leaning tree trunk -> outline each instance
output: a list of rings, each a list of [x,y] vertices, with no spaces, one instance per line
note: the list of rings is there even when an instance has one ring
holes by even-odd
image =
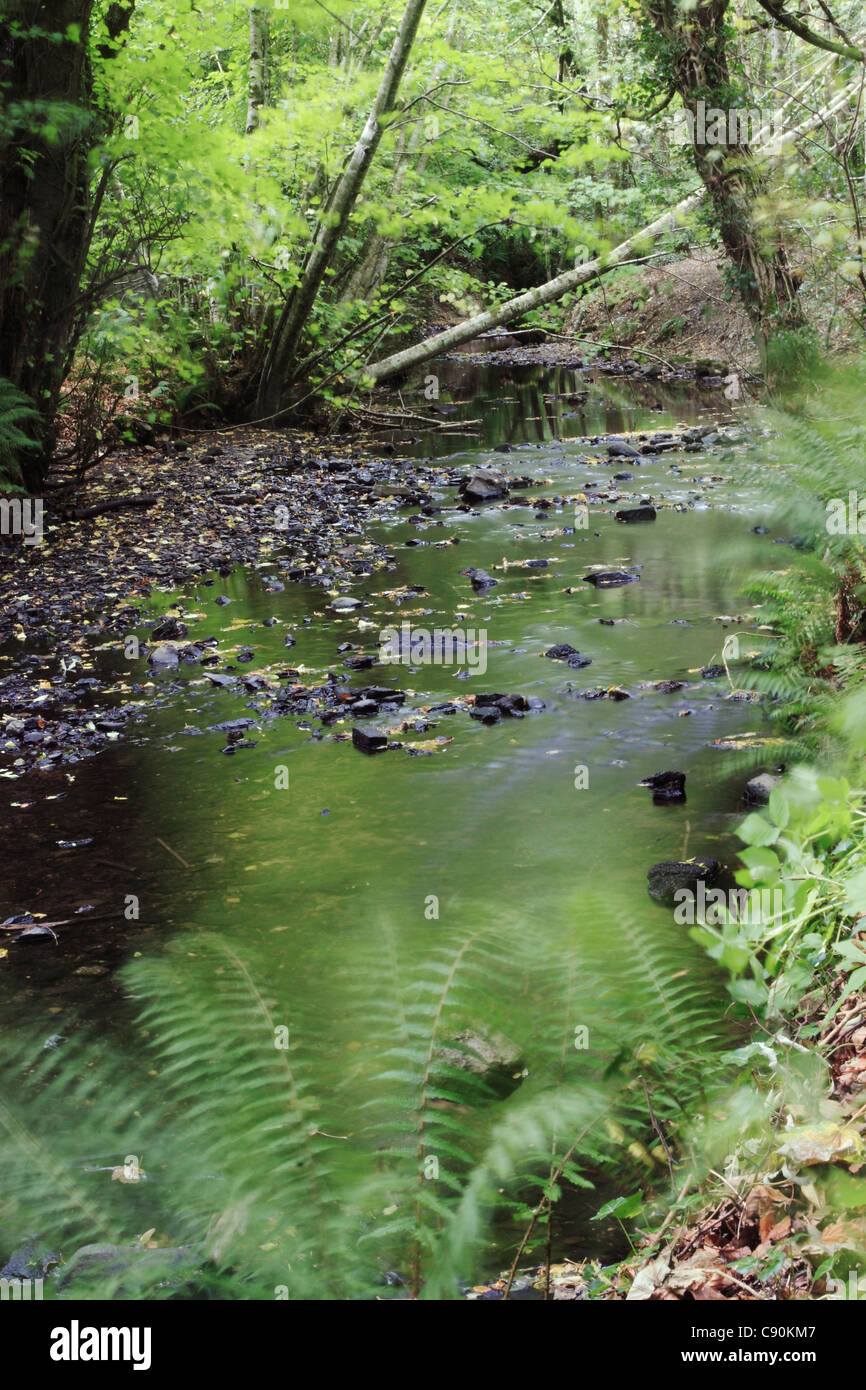
[[[696,167],[710,200],[719,234],[732,265],[735,282],[752,325],[758,351],[765,371],[773,367],[767,360],[773,338],[780,333],[802,330],[807,324],[798,297],[798,277],[792,272],[780,228],[767,231],[758,224],[756,206],[768,182],[748,143],[749,105],[730,76],[726,52],[725,17],[730,0],[698,0],[689,10],[681,7],[678,0],[644,0],[645,13],[667,43],[671,78],[688,114]],[[723,123],[711,120],[709,113],[718,111],[724,115]]]
[[[485,311],[381,360],[349,372],[359,382],[377,383],[406,372],[435,357],[441,355],[491,329],[515,321],[530,311],[560,299],[565,295],[630,259],[640,256],[663,236],[678,227],[701,203],[705,190],[700,190],[684,199],[673,208],[606,254],[519,295],[493,309]],[[780,136],[771,138],[769,130],[762,131],[755,152],[763,158],[774,156],[803,136],[821,127],[837,112],[859,99],[859,79],[840,90],[824,109],[812,112],[797,126],[792,125]],[[799,99],[799,95],[791,100],[791,107]]]
[[[258,416],[276,416],[286,408],[301,339],[325,277],[347,225],[382,137],[384,116],[393,108],[405,68],[427,0],[408,0],[377,93],[362,133],[329,198],[320,221],[299,282],[282,312],[267,354],[259,386],[257,412]]]

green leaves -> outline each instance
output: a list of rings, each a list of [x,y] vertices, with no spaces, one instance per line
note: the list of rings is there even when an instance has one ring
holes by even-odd
[[[638,1192],[627,1196],[622,1196],[611,1200],[606,1203],[593,1215],[592,1220],[597,1221],[613,1216],[622,1221],[636,1217],[642,1212],[644,1205],[642,1193]]]

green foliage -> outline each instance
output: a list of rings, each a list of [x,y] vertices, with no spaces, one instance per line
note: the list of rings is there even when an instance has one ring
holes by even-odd
[[[564,1191],[620,1176],[633,1188],[667,1189],[669,1160],[654,1138],[649,1106],[675,1152],[690,1109],[706,1097],[706,1058],[721,1046],[714,1001],[699,972],[681,972],[682,944],[647,947],[638,928],[601,903],[583,903],[584,920],[608,921],[624,969],[615,993],[602,994],[597,980],[611,980],[610,965],[577,958],[573,928],[545,923],[544,937],[511,923],[448,936],[416,959],[398,960],[394,938],[384,923],[358,943],[334,982],[336,1015],[352,1019],[364,1042],[353,1050],[333,1050],[318,1018],[297,1000],[289,1017],[270,998],[264,975],[215,934],[182,937],[160,957],[141,960],[126,972],[139,1012],[127,1045],[110,1055],[101,1041],[74,1040],[55,1051],[19,1044],[4,1057],[5,1073],[18,1079],[0,1108],[6,1150],[0,1228],[3,1249],[34,1233],[67,1261],[82,1243],[139,1245],[134,1269],[96,1268],[69,1281],[69,1297],[197,1296],[328,1298],[381,1296],[385,1271],[397,1270],[411,1293],[452,1298],[489,1258],[490,1234],[503,1258],[530,1257]],[[524,1001],[519,1063],[474,1072],[461,1063],[454,1043],[470,1029],[495,1038],[504,999]],[[141,1260],[141,1238],[178,1266]],[[576,1025],[588,1030],[589,1049],[575,1046]]]
[[[794,555],[780,568],[765,571],[746,592],[760,603],[761,624],[768,632],[759,661],[744,683],[774,698],[772,713],[788,737],[787,756],[859,765],[866,747],[859,713],[862,709],[866,675],[861,651],[866,629],[866,506],[858,513],[858,500],[866,500],[866,434],[860,404],[866,379],[866,365],[859,359],[822,370],[811,388],[781,403],[770,415],[770,439],[755,470],[766,492],[769,510],[794,536]]]
[[[21,456],[38,448],[38,443],[27,430],[38,421],[38,414],[29,398],[5,379],[0,378],[0,485],[6,490],[23,490],[23,478],[21,468]]]
[[[772,793],[766,814],[750,813],[737,831],[744,845],[736,878],[745,898],[714,909],[691,933],[728,972],[731,997],[766,1019],[792,1013],[818,973],[832,964],[837,949],[851,935],[852,900],[860,901],[861,867],[866,859],[862,794],[853,792],[846,779],[823,776],[806,767],[797,767]],[[864,957],[854,954],[851,968]]]

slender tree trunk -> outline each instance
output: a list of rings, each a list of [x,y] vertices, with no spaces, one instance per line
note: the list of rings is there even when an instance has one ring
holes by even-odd
[[[300,342],[310,314],[349,220],[382,137],[384,116],[393,108],[405,68],[427,0],[408,0],[377,94],[361,135],[335,186],[321,218],[299,283],[282,312],[266,358],[259,387],[257,413],[261,416],[278,414],[286,406]]]
[[[671,56],[671,76],[689,117],[695,164],[711,202],[720,237],[731,262],[736,286],[749,316],[763,366],[767,371],[771,340],[778,334],[796,332],[807,326],[798,295],[798,278],[793,274],[780,228],[765,229],[759,225],[755,206],[767,187],[766,176],[754,157],[748,140],[749,102],[731,78],[726,52],[725,17],[730,0],[700,0],[687,11],[675,0],[644,0],[645,13],[667,41]]]
[[[247,112],[245,130],[246,135],[252,135],[259,126],[259,113],[266,101],[268,39],[269,33],[267,12],[258,7],[252,7],[249,12],[249,30],[250,50]]]

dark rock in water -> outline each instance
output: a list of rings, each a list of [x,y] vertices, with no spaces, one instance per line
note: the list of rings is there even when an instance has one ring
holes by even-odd
[[[634,523],[655,521],[657,513],[655,509],[652,505],[618,510],[615,513],[615,518],[618,522],[625,523]]]
[[[167,645],[160,645],[149,652],[147,659],[148,664],[166,669],[176,668],[179,664],[178,653],[174,647]]]
[[[684,688],[685,683],[678,680],[663,680],[653,684],[653,690],[659,693],[673,693]]]
[[[648,890],[651,897],[660,902],[673,906],[675,893],[680,890],[696,892],[698,883],[702,882],[707,886],[712,886],[718,879],[721,867],[718,860],[711,858],[697,858],[690,862],[674,861],[664,861],[654,864],[648,871]]]
[[[221,688],[228,688],[234,686],[235,682],[234,678],[225,674],[213,672],[206,672],[207,678],[214,686]]]
[[[255,653],[253,649],[248,647],[244,647],[239,649],[236,656],[236,660],[241,663],[248,663],[255,659]]]
[[[0,1270],[0,1279],[43,1279],[50,1274],[51,1270],[60,1263],[60,1257],[54,1252],[31,1243],[26,1243],[14,1251]]]
[[[296,638],[290,634],[286,634],[284,638],[284,643],[285,647],[290,648],[296,645]]]
[[[175,617],[170,616],[157,623],[151,630],[151,636],[156,641],[173,640],[182,639],[188,635],[188,628]]]
[[[372,668],[374,664],[374,658],[369,655],[359,655],[345,658],[343,665],[350,670],[364,670]]]
[[[387,687],[369,686],[361,689],[358,693],[360,698],[372,700],[378,705],[389,703],[396,706],[404,703],[407,697],[405,692],[391,689]]]
[[[534,707],[527,698],[519,694],[487,693],[483,694],[479,693],[475,697],[475,706],[470,712],[472,717],[480,719],[484,722],[499,722],[494,719],[488,720],[484,718],[484,712],[490,710],[497,710],[500,715],[511,717],[522,718],[524,714]],[[543,703],[537,703],[543,707]]]
[[[631,472],[618,472],[613,474],[613,479],[616,481],[629,481],[633,480],[634,476]]]
[[[14,944],[43,944],[49,941],[56,941],[57,939],[52,929],[41,926],[31,926],[22,931],[21,935],[14,938]]]
[[[350,611],[362,605],[362,600],[351,596],[339,596],[333,600],[330,606],[336,612]]]
[[[350,711],[353,718],[368,718],[377,714],[380,707],[375,700],[369,699],[360,699],[351,705]]]
[[[640,785],[651,789],[653,793],[653,799],[656,804],[686,800],[685,789],[686,774],[675,771],[664,771],[653,775],[642,780]]]
[[[178,655],[184,662],[191,663],[195,663],[200,662],[205,653],[204,648],[195,643],[191,643],[178,650]]]
[[[246,717],[240,717],[235,719],[220,722],[212,726],[208,726],[209,731],[215,731],[224,732],[230,734],[235,733],[240,737],[245,729],[251,726],[254,722],[252,718]]]
[[[588,582],[600,589],[608,589],[622,586],[639,581],[639,576],[628,571],[600,571],[583,577],[584,582]]]
[[[553,646],[543,654],[549,659],[565,661],[568,666],[573,669],[581,669],[591,664],[592,659],[583,655],[569,644],[564,643]]]
[[[753,534],[760,535],[765,535],[770,534],[770,528],[764,525],[757,525],[751,528]]]
[[[771,793],[779,784],[781,780],[780,776],[767,773],[763,773],[754,777],[747,782],[743,793],[746,803],[750,805],[764,805],[769,802]]]
[[[486,705],[475,705],[470,711],[470,717],[487,725],[491,725],[499,723],[503,717],[501,709],[495,704],[490,704]]]
[[[613,439],[608,442],[608,457],[619,457],[631,459],[636,459],[640,457],[640,451],[623,440],[617,439]]]
[[[372,727],[356,726],[352,732],[352,741],[355,748],[367,754],[373,754],[386,749],[388,741],[388,735]]]
[[[488,1032],[472,1025],[446,1040],[445,1045],[436,1048],[435,1059],[449,1070],[455,1069],[479,1079],[495,1096],[502,1098],[516,1089],[525,1075],[525,1061],[520,1048],[502,1034]],[[455,1078],[447,1083],[451,1087],[459,1084],[459,1079]]]
[[[506,443],[494,446],[494,452],[509,453],[513,451],[511,444]]]
[[[470,578],[473,589],[478,592],[482,592],[498,584],[499,581],[482,569],[468,568],[461,571],[462,574]]]
[[[163,1298],[171,1288],[179,1289],[190,1282],[197,1266],[204,1257],[203,1251],[194,1247],[175,1247],[148,1249],[137,1243],[133,1246],[103,1245],[96,1244],[84,1246],[75,1251],[58,1276],[58,1289],[75,1291],[90,1283],[103,1284],[107,1281],[116,1281],[114,1297],[145,1298],[158,1288]]]
[[[531,559],[526,562],[525,568],[532,569],[544,569],[548,567],[549,563],[547,559]]]
[[[456,714],[458,706],[448,703],[441,703],[430,707],[427,714],[446,715]]]
[[[466,502],[482,502],[506,497],[509,490],[507,481],[503,475],[489,469],[482,468],[475,471],[471,476],[461,479],[458,491]]]
[[[232,600],[226,596],[222,595],[216,598],[215,603],[218,606],[227,606]]]
[[[723,665],[715,664],[711,664],[701,669],[701,678],[709,680],[726,676],[726,670]]]

